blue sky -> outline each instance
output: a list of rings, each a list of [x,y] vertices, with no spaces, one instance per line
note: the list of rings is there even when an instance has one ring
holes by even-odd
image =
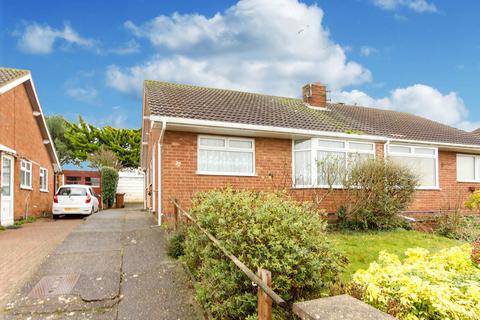
[[[298,97],[302,85],[309,82],[322,81],[331,89],[331,100],[411,112],[467,130],[480,127],[480,97],[478,93],[480,66],[479,19],[480,3],[476,1],[404,0],[332,0],[306,1],[286,0],[194,1],[111,1],[0,1],[0,65],[31,70],[45,114],[62,114],[73,120],[80,114],[96,125],[111,125],[119,127],[139,127],[141,115],[141,88],[143,79],[153,79]]]

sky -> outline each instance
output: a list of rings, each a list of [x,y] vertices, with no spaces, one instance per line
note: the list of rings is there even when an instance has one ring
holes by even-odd
[[[0,66],[31,70],[45,115],[60,114],[74,121],[80,115],[96,126],[140,128],[143,80],[149,79],[294,97],[299,97],[302,85],[319,81],[328,87],[330,101],[409,112],[466,130],[480,128],[480,37],[480,2],[473,0],[311,0],[174,1],[142,0],[120,1],[70,1],[0,0]]]

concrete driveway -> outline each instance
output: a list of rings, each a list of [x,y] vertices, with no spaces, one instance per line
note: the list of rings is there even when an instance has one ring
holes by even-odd
[[[64,240],[67,235],[84,220],[78,218],[76,219],[68,219],[55,221],[44,219],[37,220],[35,223],[25,224],[19,229],[0,231],[0,310],[2,310],[9,296],[29,279],[32,274],[54,249]]]
[[[153,221],[148,214],[136,209],[117,209],[100,212],[90,217],[68,236],[65,240],[34,274],[7,305],[6,318],[11,319],[203,319],[203,313],[196,301],[188,278],[180,264],[167,257],[165,250],[165,238],[164,231],[157,227],[152,227]]]

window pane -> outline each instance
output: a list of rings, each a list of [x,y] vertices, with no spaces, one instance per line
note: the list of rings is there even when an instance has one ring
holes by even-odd
[[[295,170],[295,185],[311,185],[311,173],[312,169],[311,158],[311,151],[296,151],[295,154],[294,164]]]
[[[475,179],[475,157],[471,156],[458,156],[457,159],[457,180],[470,181],[476,180]]]
[[[419,183],[421,187],[434,187],[437,185],[436,180],[436,158],[421,158],[407,157],[391,156],[390,158],[394,161],[400,164],[404,165],[408,167],[416,174],[419,179]]]
[[[340,141],[322,140],[318,140],[318,146],[320,147],[329,148],[344,149],[345,147],[345,142]]]
[[[249,149],[253,149],[253,143],[252,141],[244,140],[230,140],[229,143],[229,147],[234,148]]]
[[[428,155],[435,155],[435,151],[434,149],[424,148],[415,148],[415,154]]]
[[[389,151],[393,153],[411,153],[411,151],[410,147],[400,146],[395,146],[391,145],[390,147],[389,145]]]
[[[92,177],[91,180],[91,185],[94,187],[99,187],[100,185],[100,178],[94,177]]]
[[[296,140],[294,143],[294,149],[297,150],[310,149],[311,147],[311,140],[309,139],[305,140]]]
[[[349,149],[354,150],[368,151],[372,151],[374,150],[374,146],[372,144],[364,143],[350,142],[349,145]]]
[[[355,166],[360,164],[370,159],[374,159],[374,155],[373,154],[361,153],[349,153],[348,156],[348,164],[349,168],[354,168]]]
[[[236,152],[216,150],[200,150],[199,157],[199,170],[205,172],[212,172],[235,173],[253,173],[253,152]]]
[[[11,181],[11,160],[8,158],[3,158],[2,169],[2,181],[1,179],[2,187],[2,195],[5,196],[10,196],[11,192],[11,185],[10,187]]]
[[[319,185],[326,186],[341,185],[346,169],[345,156],[345,152],[337,152],[317,151],[317,184]]]
[[[201,146],[216,147],[225,147],[225,139],[211,138],[201,138],[200,140],[200,144]]]

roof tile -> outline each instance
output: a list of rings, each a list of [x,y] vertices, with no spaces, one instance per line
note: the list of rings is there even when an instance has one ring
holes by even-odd
[[[316,109],[307,105],[300,99],[252,93],[147,80],[145,81],[146,105],[152,115],[192,119],[217,121],[287,128],[346,133],[351,132],[383,136],[389,138],[442,143],[472,145],[480,145],[480,136],[427,119],[407,113],[343,104],[328,104],[326,108]]]
[[[30,71],[17,69],[0,67],[0,87],[2,87],[7,84],[23,76],[27,75],[31,72]]]

